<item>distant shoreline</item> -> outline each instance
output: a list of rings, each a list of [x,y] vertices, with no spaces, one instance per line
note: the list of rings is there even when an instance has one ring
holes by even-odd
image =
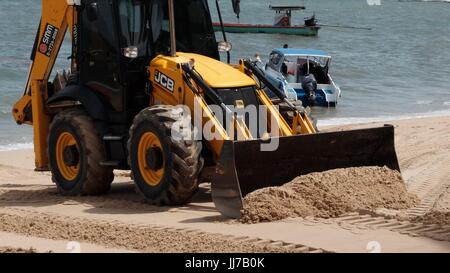
[[[361,125],[361,126],[373,124],[390,123],[406,122],[417,121],[418,124],[423,124],[425,119],[429,122],[425,122],[432,125],[434,120],[446,120],[450,118],[450,111],[437,111],[424,114],[405,115],[394,117],[384,116],[369,118],[336,118],[321,120],[320,119],[318,123],[319,129],[323,129],[328,131],[332,128],[341,127],[357,126]],[[23,143],[0,145],[0,153],[19,151],[33,150],[33,143]]]
[[[437,111],[423,113],[409,114],[402,114],[395,116],[390,116],[386,115],[386,116],[381,115],[377,117],[372,117],[368,118],[366,117],[360,118],[354,117],[332,118],[322,119],[324,120],[319,119],[318,124],[320,127],[331,126],[349,125],[362,124],[381,122],[397,121],[406,120],[417,119],[446,117],[450,117],[450,110],[441,110]]]

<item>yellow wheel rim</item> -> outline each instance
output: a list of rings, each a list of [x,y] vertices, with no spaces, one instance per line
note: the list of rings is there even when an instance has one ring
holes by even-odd
[[[74,145],[79,152],[79,148],[75,138],[71,133],[65,132],[59,136],[56,145],[56,155],[57,165],[60,173],[66,181],[71,181],[75,180],[78,175],[80,167],[80,162],[75,166],[70,166],[65,162],[64,157],[64,153],[65,149],[70,147]]]
[[[163,149],[161,142],[157,136],[153,133],[147,131],[141,138],[139,142],[138,149],[138,164],[140,173],[147,184],[154,187],[158,185],[161,181],[163,177],[164,173],[165,160],[163,155],[163,163],[161,168],[157,170],[153,170],[148,164],[147,155],[147,151],[152,148],[160,149],[161,152]]]

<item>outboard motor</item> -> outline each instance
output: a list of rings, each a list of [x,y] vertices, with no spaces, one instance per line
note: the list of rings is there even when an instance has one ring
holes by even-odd
[[[313,74],[310,74],[302,78],[301,84],[302,82],[302,88],[305,92],[310,104],[310,105],[314,105],[314,103],[316,99],[317,83],[316,79]]]
[[[310,26],[308,27],[316,26],[318,21],[315,16],[315,13],[313,16],[306,18],[305,19],[305,26]]]

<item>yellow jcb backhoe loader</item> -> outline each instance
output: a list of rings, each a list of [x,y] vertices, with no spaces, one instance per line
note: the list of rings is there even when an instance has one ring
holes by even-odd
[[[259,188],[284,184],[299,175],[317,171],[356,166],[388,166],[393,169],[399,169],[394,146],[394,130],[392,126],[362,130],[325,133],[318,133],[306,112],[292,104],[281,91],[267,81],[263,72],[251,60],[242,60],[235,66],[220,62],[218,46],[227,47],[227,43],[217,43],[213,29],[208,1],[201,0],[42,0],[42,15],[31,58],[31,67],[23,97],[14,105],[13,114],[18,124],[33,125],[36,171],[50,171],[59,192],[64,195],[94,195],[106,193],[110,188],[114,169],[131,170],[137,189],[149,203],[160,205],[179,205],[188,203],[196,192],[201,181],[212,182],[212,197],[218,210],[227,217],[239,217],[243,196]],[[48,82],[67,29],[72,35],[71,73],[56,73],[54,81]],[[264,92],[263,88],[268,88],[290,108],[292,118],[287,121]],[[252,106],[264,110],[257,113],[257,131],[251,129],[253,121],[245,111]]]

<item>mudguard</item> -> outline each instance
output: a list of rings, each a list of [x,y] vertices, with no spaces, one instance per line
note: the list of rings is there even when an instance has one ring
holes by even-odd
[[[47,103],[49,105],[59,102],[66,101],[79,101],[83,106],[91,117],[96,120],[100,120],[104,121],[108,120],[106,108],[102,100],[92,90],[87,87],[78,85],[69,85],[48,100]]]

